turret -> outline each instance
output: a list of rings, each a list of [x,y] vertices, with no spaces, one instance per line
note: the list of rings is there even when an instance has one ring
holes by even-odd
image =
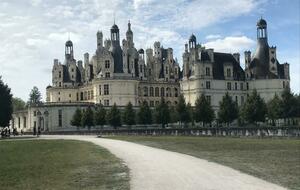
[[[251,61],[251,51],[246,51],[244,52],[245,64],[245,69],[248,69],[249,67],[249,65]]]
[[[129,20],[128,23],[128,29],[126,33],[126,39],[128,43],[129,47],[133,47],[134,46],[133,41],[133,33],[131,29],[131,24]]]
[[[240,64],[240,54],[238,53],[233,53],[233,56],[238,63]]]
[[[193,49],[196,48],[196,44],[197,40],[196,42],[196,36],[193,34],[192,34],[189,39],[189,49]]]
[[[101,31],[98,31],[96,35],[97,37],[97,49],[104,47],[103,46],[103,35]]]
[[[66,60],[70,60],[74,59],[73,50],[73,44],[71,40],[68,40],[65,44],[65,58]]]
[[[263,19],[261,18],[257,23],[257,39],[263,39],[267,40],[267,22]]]

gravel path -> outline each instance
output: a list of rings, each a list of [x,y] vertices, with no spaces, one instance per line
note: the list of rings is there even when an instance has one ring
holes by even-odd
[[[62,139],[69,139],[89,141],[108,149],[112,153],[124,161],[129,166],[131,179],[130,184],[132,190],[281,190],[285,188],[279,186],[240,172],[225,166],[183,154],[150,147],[129,142],[101,138],[97,138],[90,136],[44,136],[41,138]]]

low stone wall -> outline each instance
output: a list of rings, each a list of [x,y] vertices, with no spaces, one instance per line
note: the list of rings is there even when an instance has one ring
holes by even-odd
[[[163,135],[174,136],[218,136],[223,137],[227,136],[238,137],[293,137],[300,138],[300,127],[233,127],[222,127],[220,128],[168,128],[164,129],[160,128],[150,128],[128,129],[107,129],[99,130],[101,129],[94,130],[86,130],[62,131],[56,131],[46,132],[43,134],[51,134],[56,135],[54,134],[67,135],[124,135],[159,136]]]

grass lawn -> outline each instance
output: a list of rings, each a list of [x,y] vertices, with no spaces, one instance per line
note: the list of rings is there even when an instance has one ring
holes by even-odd
[[[300,140],[282,139],[257,139],[209,137],[178,137],[162,136],[158,137],[136,136],[117,136],[109,138],[124,140],[169,150],[186,154],[222,164],[249,174],[283,186],[292,189],[296,189],[300,190]]]
[[[66,190],[87,189],[91,190],[95,189],[120,190],[125,190],[129,189],[129,181],[128,168],[124,165],[114,156],[106,150],[98,146],[91,143],[78,141],[66,140],[28,140],[8,141],[4,140],[0,142],[0,189],[11,190],[44,190],[61,189]]]

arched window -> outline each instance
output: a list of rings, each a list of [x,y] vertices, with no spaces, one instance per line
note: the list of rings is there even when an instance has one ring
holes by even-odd
[[[157,86],[155,89],[155,97],[159,97],[159,88]]]
[[[165,91],[163,87],[161,87],[161,97],[164,97],[165,95]]]
[[[150,97],[153,97],[154,95],[154,91],[153,87],[150,87]]]
[[[148,87],[144,87],[144,96],[148,96]]]
[[[174,88],[174,93],[175,97],[178,97],[178,89],[176,88]]]

